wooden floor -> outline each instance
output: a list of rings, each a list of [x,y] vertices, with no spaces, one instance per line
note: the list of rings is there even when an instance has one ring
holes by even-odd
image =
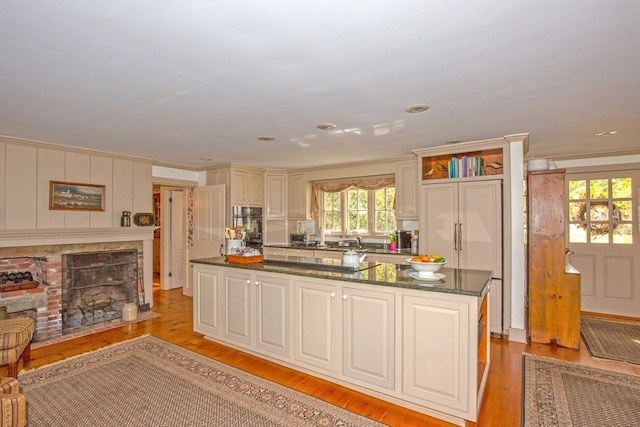
[[[112,344],[146,334],[150,334],[188,349],[316,397],[391,426],[449,426],[452,425],[427,416],[365,395],[334,384],[275,364],[205,339],[192,329],[192,298],[182,296],[182,289],[163,291],[154,287],[154,310],[163,316],[74,339],[45,346],[32,350],[31,368],[35,368]],[[584,346],[578,351],[555,346],[538,344],[528,345],[492,338],[491,346],[491,368],[478,423],[470,426],[520,426],[521,376],[521,361],[523,352],[566,360],[597,367],[640,375],[640,367],[621,363],[597,361],[593,360]],[[0,372],[6,376],[6,366]]]

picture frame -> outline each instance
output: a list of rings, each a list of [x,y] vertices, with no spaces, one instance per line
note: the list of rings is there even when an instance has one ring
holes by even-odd
[[[88,211],[105,211],[105,185],[90,184],[58,181],[51,180],[50,185],[49,210]]]

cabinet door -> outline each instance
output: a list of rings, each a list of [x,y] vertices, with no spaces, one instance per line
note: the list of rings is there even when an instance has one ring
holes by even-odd
[[[290,357],[290,281],[286,279],[264,275],[256,275],[254,286],[256,298],[256,347],[269,353]]]
[[[278,219],[286,217],[286,175],[279,175],[267,174],[265,178],[266,182],[265,208],[266,212],[266,219]]]
[[[418,218],[418,165],[417,160],[398,164],[396,172],[396,218],[399,220],[417,220]]]
[[[263,196],[264,192],[263,185],[263,174],[258,172],[248,172],[245,190],[246,203],[250,206],[262,207],[263,203]],[[281,209],[284,211],[284,208]]]
[[[294,327],[295,333],[293,341],[294,351],[294,358],[305,365],[334,373],[338,372],[338,330],[340,323],[338,311],[338,286],[327,283],[309,282],[301,280],[296,280],[294,286]]]
[[[306,184],[304,179],[304,175],[291,175],[289,178],[289,185],[288,210],[289,218],[304,219],[306,218],[307,207],[306,192]]]
[[[367,383],[391,389],[395,388],[395,369],[394,322],[395,310],[394,295],[389,293],[377,292],[344,287],[342,292],[343,314],[343,375],[363,381]]]
[[[219,336],[220,332],[220,270],[206,266],[195,264],[194,271],[194,293],[193,297],[194,303],[193,317],[194,327],[194,331],[204,334],[205,336],[214,337]]]
[[[472,410],[474,415],[476,407],[469,408],[470,391],[475,389],[469,385],[475,381],[470,370],[469,341],[469,306],[465,303],[410,296],[403,296],[403,325],[404,329],[402,337],[403,377],[402,391],[406,394],[428,402],[430,407],[437,409],[442,408],[443,412],[452,413],[450,409],[462,411],[465,418],[470,419],[466,413]]]
[[[243,206],[247,204],[246,187],[247,189],[248,173],[243,170],[233,170],[231,173],[230,196],[231,204],[233,206]]]
[[[460,239],[458,241],[459,267],[469,269],[492,270],[495,278],[502,278],[502,210],[501,183],[498,179],[491,181],[468,182],[460,184],[458,193],[459,201],[458,223]]]
[[[248,347],[251,343],[251,336],[252,312],[251,307],[252,277],[250,274],[233,271],[225,271],[222,277],[223,283],[223,314],[224,318],[223,329],[223,335],[228,339]]]
[[[420,253],[437,253],[446,259],[448,268],[458,268],[457,244],[454,238],[457,232],[458,212],[458,186],[454,183],[445,183],[434,185],[421,185],[420,235]]]

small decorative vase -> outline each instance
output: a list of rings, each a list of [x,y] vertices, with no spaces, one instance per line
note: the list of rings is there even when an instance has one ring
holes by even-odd
[[[390,242],[389,248],[390,246],[390,251],[396,251],[397,247],[397,243],[394,241],[395,242]]]

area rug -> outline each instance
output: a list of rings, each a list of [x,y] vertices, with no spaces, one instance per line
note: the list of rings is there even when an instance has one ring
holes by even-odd
[[[614,360],[634,364],[640,365],[640,322],[624,321],[587,317],[583,316],[581,320],[581,333],[584,340],[591,355],[595,358]]]
[[[379,423],[320,400],[200,355],[152,336],[144,336],[21,374],[18,378],[27,400],[27,411],[29,426],[99,426],[103,427],[194,426],[292,426],[384,426]]]
[[[58,337],[56,337],[43,341],[32,343],[31,349],[34,349],[48,345],[61,342],[107,330],[113,329],[130,324],[137,323],[162,316],[161,314],[153,311],[146,311],[138,314],[136,320],[130,321],[125,321],[121,319],[118,319],[107,322],[98,323],[92,326],[80,328],[76,331],[68,333]]]
[[[640,427],[640,376],[615,372],[553,359],[524,354],[523,361],[522,427],[568,427],[572,426],[589,427]]]

